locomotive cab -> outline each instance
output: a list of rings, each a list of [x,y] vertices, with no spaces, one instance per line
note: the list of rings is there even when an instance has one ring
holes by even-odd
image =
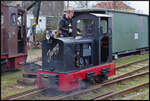
[[[115,64],[112,60],[112,42],[111,21],[111,17],[107,15],[91,13],[84,13],[79,15],[78,15],[73,18],[72,27],[73,28],[72,37],[68,37],[58,38],[55,39],[51,37],[50,39],[46,40],[43,41],[42,46],[42,69],[38,71],[38,87],[41,88],[46,87],[50,88],[54,88],[63,91],[69,91],[78,88],[81,84],[80,80],[86,80],[90,82],[96,81],[95,80],[98,75],[99,80],[105,80],[109,78],[107,77],[114,75],[115,73]]]
[[[73,35],[76,36],[83,36],[85,38],[90,38],[94,40],[95,42],[95,44],[97,48],[96,50],[97,50],[95,54],[99,56],[95,56],[95,57],[99,57],[94,60],[98,62],[95,63],[95,65],[103,64],[109,62],[113,61],[112,60],[112,30],[111,23],[112,25],[112,20],[111,16],[103,14],[89,13],[84,13],[78,16],[73,19]],[[81,33],[77,31],[80,29],[81,31]]]

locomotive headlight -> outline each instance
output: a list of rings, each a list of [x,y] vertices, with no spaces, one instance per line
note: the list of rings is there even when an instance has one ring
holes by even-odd
[[[48,31],[46,31],[46,39],[49,40],[50,38],[50,33],[49,35]]]

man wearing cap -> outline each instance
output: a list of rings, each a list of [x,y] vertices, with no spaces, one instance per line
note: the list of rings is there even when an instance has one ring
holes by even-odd
[[[67,37],[71,36],[72,32],[72,23],[73,11],[72,10],[68,10],[67,9],[66,14],[64,14],[59,23],[59,30],[61,30],[61,35],[59,36],[63,37]]]

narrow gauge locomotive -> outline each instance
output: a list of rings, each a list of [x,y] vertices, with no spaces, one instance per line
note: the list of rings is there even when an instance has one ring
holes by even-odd
[[[27,50],[26,33],[26,10],[22,8],[18,7],[10,6],[8,6],[1,4],[1,71],[5,71],[9,69],[9,70],[16,69],[21,67],[21,64],[25,63],[27,56]]]
[[[26,9],[24,8],[13,6],[9,6],[2,4],[1,5],[1,51],[0,49],[1,55],[1,71],[3,72],[7,70],[11,70],[20,68],[22,65],[26,63],[27,55],[27,35],[26,37],[27,30],[26,21],[27,11],[34,7],[33,11],[34,19],[34,24],[31,26],[33,27],[37,25],[38,24],[38,20],[40,5],[41,2],[40,1],[36,1],[27,7]],[[35,37],[34,35],[33,38]]]
[[[73,18],[73,33],[72,37],[52,38],[53,37],[48,38],[42,42],[42,69],[38,70],[37,75],[37,82],[38,88],[44,88],[46,87],[65,92],[73,90],[80,87],[84,87],[83,85],[87,83],[91,84],[97,82],[106,80],[109,77],[115,75],[115,62],[112,61],[112,20],[111,16],[103,14],[85,13],[84,14],[78,15]],[[82,32],[78,32],[78,29],[82,30]]]

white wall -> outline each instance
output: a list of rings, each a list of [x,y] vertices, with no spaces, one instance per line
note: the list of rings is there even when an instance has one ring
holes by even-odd
[[[39,16],[38,23],[38,25],[36,27],[36,32],[40,31],[44,31],[46,28],[46,17],[42,16]],[[29,14],[27,14],[27,26],[29,29],[31,22],[31,20],[29,20],[34,18],[33,15]],[[41,20],[41,21],[40,22],[40,20]]]

